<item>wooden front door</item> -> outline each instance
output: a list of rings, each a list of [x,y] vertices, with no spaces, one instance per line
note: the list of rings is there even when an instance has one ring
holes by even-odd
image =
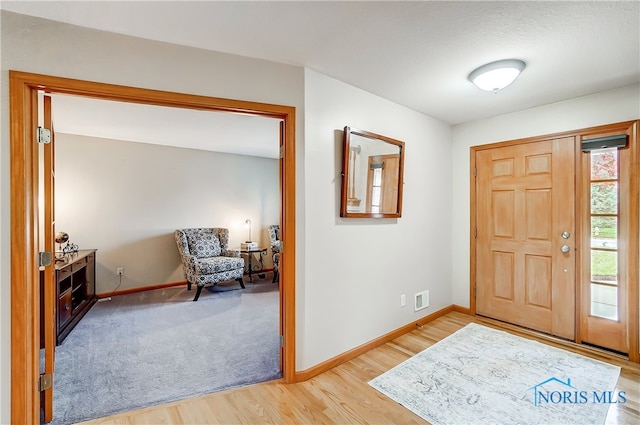
[[[575,183],[575,145],[574,136],[486,149],[476,151],[476,225],[477,229],[476,258],[476,314],[512,323],[569,339],[575,339]]]

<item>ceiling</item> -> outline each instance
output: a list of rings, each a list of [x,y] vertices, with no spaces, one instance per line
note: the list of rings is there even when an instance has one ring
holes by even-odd
[[[640,2],[636,1],[471,1],[386,1],[303,1],[299,2],[245,1],[120,1],[22,2],[1,1],[0,8],[15,12],[123,34],[307,67],[451,124],[463,123],[633,84],[640,82]],[[496,94],[479,90],[467,80],[468,73],[482,64],[505,58],[519,58],[527,63],[526,69],[514,83]]]
[[[53,95],[52,100],[52,116],[56,133],[62,133],[186,148],[213,151],[275,159],[279,157],[279,119],[224,112],[216,112],[128,103],[65,95]]]

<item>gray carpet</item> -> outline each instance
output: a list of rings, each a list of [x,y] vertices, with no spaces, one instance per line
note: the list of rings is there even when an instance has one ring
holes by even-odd
[[[56,350],[54,382],[54,424],[67,424],[161,403],[172,401],[281,377],[279,361],[279,287],[268,280],[255,280],[245,284],[248,289],[240,290],[237,282],[205,289],[197,302],[192,301],[195,291],[187,291],[185,286],[112,297],[111,301],[97,303]]]

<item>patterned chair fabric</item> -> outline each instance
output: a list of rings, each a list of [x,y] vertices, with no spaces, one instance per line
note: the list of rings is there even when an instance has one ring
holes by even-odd
[[[198,288],[193,301],[197,301],[204,286],[211,284],[215,285],[222,281],[237,280],[242,288],[246,288],[242,279],[244,271],[244,260],[238,251],[228,250],[229,232],[227,228],[189,228],[175,230],[175,238],[182,262],[184,274],[187,281],[188,289],[191,290],[191,285],[196,284]]]
[[[272,282],[276,282],[279,278],[279,268],[280,246],[280,228],[278,224],[268,226],[269,232],[273,263],[274,271]]]

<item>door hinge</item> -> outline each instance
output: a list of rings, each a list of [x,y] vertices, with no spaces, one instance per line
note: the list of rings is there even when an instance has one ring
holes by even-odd
[[[474,292],[473,290],[474,298],[477,297],[477,287],[474,287]]]
[[[474,230],[474,238],[477,238],[477,227],[475,227]]]
[[[38,383],[38,391],[44,391],[50,389],[52,386],[52,375],[50,374],[42,374],[39,376]]]
[[[51,252],[46,251],[44,252],[39,252],[38,255],[38,265],[39,267],[43,267],[50,266],[52,261],[52,256]]]
[[[37,143],[45,144],[49,144],[51,141],[51,132],[50,130],[40,126],[38,126],[36,131],[36,135]]]
[[[280,347],[284,347],[284,336],[282,335],[280,335]]]
[[[283,159],[285,154],[285,150],[284,146],[281,146],[280,149],[279,154],[279,158],[282,159]]]
[[[283,240],[280,240],[279,243],[279,252],[282,253],[283,253],[284,249],[284,244]]]
[[[473,172],[474,177],[477,177],[477,169],[475,166]]]

